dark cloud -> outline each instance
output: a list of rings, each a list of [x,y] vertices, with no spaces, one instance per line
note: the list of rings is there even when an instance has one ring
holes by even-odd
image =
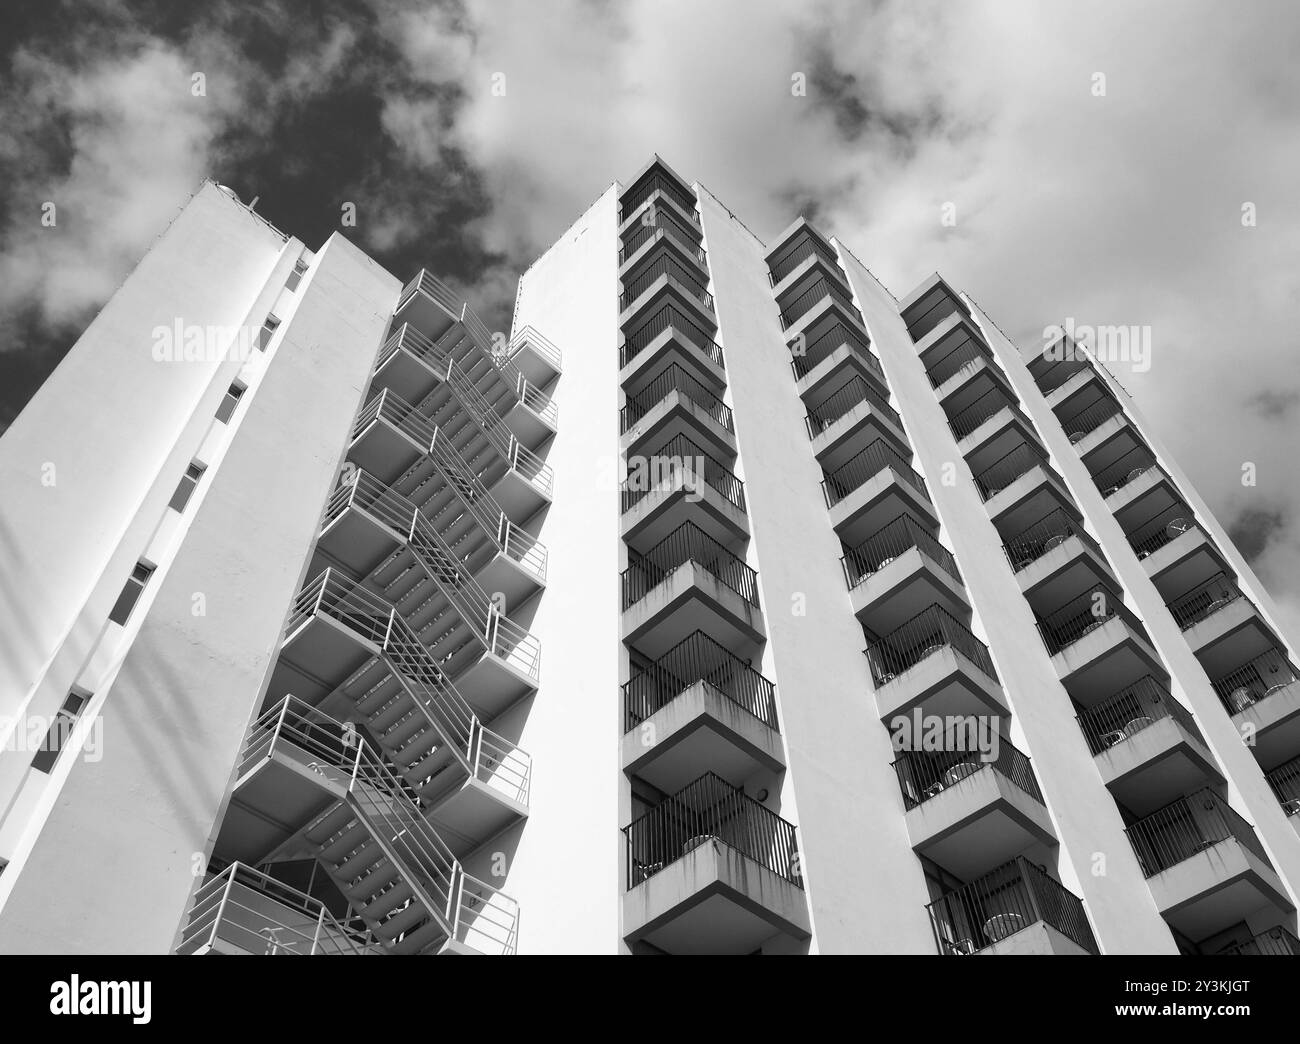
[[[1248,509],[1239,514],[1228,528],[1229,535],[1247,561],[1252,562],[1260,556],[1274,539],[1287,532],[1288,526],[1286,516],[1282,511],[1269,509]]]
[[[1247,407],[1266,419],[1281,419],[1291,414],[1300,403],[1300,390],[1288,390],[1284,391],[1264,390],[1250,397],[1246,402]]]

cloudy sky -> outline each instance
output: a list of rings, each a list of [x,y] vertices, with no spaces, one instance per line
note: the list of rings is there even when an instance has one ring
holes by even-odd
[[[1114,367],[1295,622],[1300,622],[1300,367],[1297,350],[1300,244],[1300,6],[1284,2],[942,3],[469,0],[461,4],[375,0],[198,4],[6,0],[0,29],[0,430],[9,422],[172,215],[207,175],[233,187],[277,225],[315,246],[336,229],[343,201],[357,203],[358,225],[346,232],[403,279],[425,265],[460,286],[489,319],[507,320],[516,276],[612,180],[629,177],[654,151],[720,196],[761,238],[775,234],[800,212],[842,238],[899,297],[935,269],[972,295],[1024,349],[1039,344],[1047,323],[1135,324],[1151,328],[1153,363],[1145,374]],[[57,228],[41,226],[43,202],[57,203]],[[1258,484],[1242,486],[1242,463],[1256,464]]]

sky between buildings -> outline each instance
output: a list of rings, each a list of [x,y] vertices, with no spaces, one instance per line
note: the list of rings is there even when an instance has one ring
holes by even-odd
[[[1025,351],[1040,346],[1047,324],[1137,325],[1151,336],[1150,368],[1111,365],[1247,554],[1293,625],[1300,626],[1300,368],[1295,321],[1300,300],[1300,63],[1300,6],[1284,2],[918,3],[510,0],[205,3],[15,1],[0,12],[0,429],[7,425],[204,176],[226,183],[281,228],[316,247],[339,226],[344,202],[356,204],[357,226],[342,230],[403,280],[425,266],[460,287],[495,329],[508,325],[516,277],[613,179],[630,177],[653,152],[718,195],[759,237],[772,237],[800,213],[843,240],[900,298],[935,269],[973,297]],[[45,201],[57,204],[55,227],[40,223]],[[1254,465],[1255,485],[1243,484],[1243,465]]]

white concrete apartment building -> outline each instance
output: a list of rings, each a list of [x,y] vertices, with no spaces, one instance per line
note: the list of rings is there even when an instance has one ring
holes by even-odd
[[[718,200],[655,158],[625,184],[612,184],[521,277],[511,332],[496,335],[427,271],[404,285],[337,234],[314,254],[211,183],[195,194],[0,441],[0,953],[1173,953],[1295,954],[1300,859],[1300,688],[1296,645],[1249,567],[1107,369],[1067,339],[1024,356],[968,298],[936,276],[897,301],[843,245],[801,220],[764,244]]]

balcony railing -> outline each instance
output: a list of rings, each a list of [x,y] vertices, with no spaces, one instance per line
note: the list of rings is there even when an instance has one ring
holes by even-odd
[[[816,256],[827,262],[837,275],[840,273],[838,259],[833,249],[824,244],[818,237],[810,233],[803,233],[793,246],[778,258],[774,259],[769,266],[769,281],[772,286],[776,286],[809,257]]]
[[[384,953],[380,942],[362,925],[345,924],[332,915],[321,901],[237,861],[205,882],[197,891],[176,952],[187,956],[205,947],[213,948],[224,944],[254,955],[375,955]]]
[[[1018,857],[986,875],[930,903],[927,907],[940,955],[973,954],[1039,922],[1045,923],[1090,953],[1097,954],[1098,949],[1080,899],[1047,874],[1044,868]]]
[[[713,299],[700,279],[700,272],[690,270],[671,253],[660,251],[658,255],[647,264],[638,265],[637,274],[624,282],[624,290],[619,299],[619,311],[625,310],[652,286],[660,278],[666,276],[702,304],[708,310],[713,310]]]
[[[922,804],[965,779],[985,769],[993,769],[1039,803],[1043,803],[1043,797],[1030,764],[1030,759],[1016,748],[1005,737],[997,736],[996,752],[987,752],[950,748],[939,751],[900,751],[894,765],[905,807],[909,810]]]
[[[1224,955],[1300,955],[1300,940],[1284,927],[1278,926],[1257,935],[1248,941],[1230,946],[1218,952]]]
[[[943,569],[960,584],[962,580],[953,554],[908,514],[904,513],[877,531],[869,538],[842,557],[841,562],[848,589],[853,590],[876,572],[913,547]]]
[[[633,461],[629,460],[629,475],[621,490],[622,512],[626,513],[650,493],[671,491],[683,483],[689,485],[701,480],[739,510],[745,510],[744,484],[738,477],[684,435],[676,435],[653,453],[635,455],[646,461],[646,468],[633,467]]]
[[[525,326],[518,330],[511,339],[506,354],[512,359],[527,347],[547,362],[550,367],[557,372],[562,369],[562,353],[560,349],[531,326]]]
[[[1003,410],[1010,408],[1028,424],[1027,418],[1019,411],[1016,400],[1008,395],[1004,388],[994,387],[984,393],[971,404],[954,415],[949,422],[949,426],[954,436],[959,442],[971,434],[987,421]]]
[[[692,782],[623,829],[627,847],[627,890],[631,890],[701,845],[717,840],[802,889],[795,826],[713,773],[708,773]]]
[[[868,368],[879,377],[882,383],[887,384],[884,372],[877,358],[871,350],[869,342],[861,332],[846,324],[843,320],[836,318],[832,324],[809,344],[801,345],[799,336],[791,346],[792,356],[792,367],[796,380],[800,380],[841,346],[847,345],[854,349],[856,356],[867,364]]]
[[[1004,543],[1003,549],[1014,571],[1019,572],[1073,536],[1087,537],[1083,526],[1062,509],[1056,508]]]
[[[794,324],[824,298],[829,297],[854,315],[858,314],[849,294],[846,290],[822,275],[814,282],[812,286],[789,303],[779,316],[782,329],[787,329]]]
[[[622,608],[626,610],[641,600],[679,568],[689,562],[704,570],[755,608],[759,606],[757,572],[694,524],[685,522],[644,554],[628,550],[629,566],[622,574]]]
[[[623,245],[619,253],[620,265],[635,254],[647,241],[669,238],[701,266],[706,266],[706,254],[699,241],[700,230],[692,225],[691,229],[671,216],[670,210],[662,209],[655,212],[655,221],[650,224],[638,223],[629,228],[622,238]]]
[[[938,388],[962,370],[977,365],[980,360],[991,361],[991,353],[983,341],[972,336],[967,339],[958,347],[940,359],[933,362],[925,368],[932,387]]]
[[[983,500],[987,501],[1018,479],[1037,467],[1049,467],[1047,459],[1031,444],[1026,441],[974,475],[974,480]]]
[[[1266,773],[1266,779],[1286,814],[1291,817],[1300,814],[1300,755]]]
[[[1212,686],[1229,714],[1236,714],[1295,683],[1300,676],[1300,671],[1291,663],[1283,649],[1276,647],[1214,680]]]
[[[626,433],[670,394],[676,391],[704,412],[716,423],[727,431],[734,433],[733,412],[711,391],[679,364],[673,363],[657,377],[634,395],[628,397],[626,404],[620,411],[620,434]]]
[[[1181,630],[1185,631],[1214,614],[1230,603],[1244,596],[1242,592],[1226,573],[1221,572],[1165,603]]]
[[[923,478],[912,468],[909,460],[882,438],[878,438],[865,449],[828,475],[821,484],[827,506],[832,507],[885,469],[891,469],[902,479],[928,499],[928,495]]]
[[[1265,863],[1269,861],[1251,825],[1212,790],[1204,789],[1181,798],[1130,825],[1126,831],[1145,876],[1150,878],[1228,839],[1234,839]]]
[[[1121,743],[1166,717],[1174,719],[1193,736],[1200,738],[1201,734],[1188,710],[1172,696],[1168,689],[1151,675],[1147,675],[1096,706],[1084,711],[1076,717],[1091,752],[1095,756]]]
[[[888,634],[872,642],[865,651],[876,686],[884,685],[917,665],[930,656],[950,647],[972,663],[991,679],[996,680],[997,676],[987,646],[941,605],[933,604]]]
[[[1067,419],[1062,419],[1061,424],[1072,444],[1080,442],[1103,424],[1115,417],[1123,414],[1123,410],[1119,403],[1107,397]]]
[[[1155,459],[1145,446],[1139,446],[1131,450],[1118,460],[1093,476],[1094,482],[1104,498],[1109,497],[1156,466]]]
[[[815,438],[833,425],[838,420],[864,403],[868,404],[902,430],[902,421],[898,414],[882,396],[860,375],[854,376],[816,408],[809,411],[805,417],[805,426],[810,438]]]
[[[696,202],[693,193],[666,175],[655,173],[630,188],[620,201],[620,223],[635,212],[639,207],[657,191],[661,192],[679,206],[698,224],[698,216],[695,212]]]
[[[1044,397],[1064,384],[1079,371],[1092,367],[1090,361],[1080,352],[1076,355],[1068,349],[1065,353],[1066,357],[1058,359],[1040,371],[1035,381]]]
[[[714,341],[712,335],[680,309],[670,304],[660,309],[633,332],[627,335],[620,351],[620,367],[625,367],[657,338],[670,329],[677,331],[719,367],[724,366],[721,346]]]
[[[1114,617],[1121,616],[1139,631],[1136,619],[1124,605],[1121,594],[1103,583],[1099,583],[1084,592],[1070,599],[1065,605],[1037,621],[1039,633],[1050,654],[1055,655],[1076,642]]]
[[[1139,559],[1144,559],[1190,530],[1199,528],[1184,504],[1174,510],[1186,512],[1170,518],[1170,511],[1166,509],[1160,512],[1160,518],[1152,522],[1144,524],[1128,536],[1128,542]]]
[[[698,629],[654,661],[643,665],[622,688],[625,708],[624,733],[629,732],[692,686],[701,682],[772,729],[778,729],[774,684],[702,631]]]

